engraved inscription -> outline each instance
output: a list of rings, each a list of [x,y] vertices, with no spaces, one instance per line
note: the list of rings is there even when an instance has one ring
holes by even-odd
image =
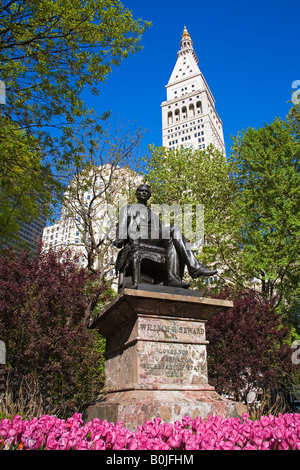
[[[170,326],[166,325],[158,325],[152,324],[148,323],[150,324],[141,324],[141,330],[144,330],[156,332],[165,332],[180,333],[196,335],[202,335],[204,334],[204,330],[203,328],[195,327],[184,327],[182,326],[178,327],[174,325]]]
[[[181,348],[170,346],[169,345],[160,347],[155,350],[148,351],[148,354],[141,358],[141,364],[146,374],[146,375],[161,376],[178,378],[191,377],[191,381],[195,381],[192,378],[199,377],[206,373],[206,349],[200,346],[195,348],[191,347]],[[197,378],[196,381],[200,381]]]
[[[182,343],[207,344],[205,337],[205,326],[204,322],[196,322],[179,319],[174,320],[172,319],[144,318],[141,316],[138,321],[138,333],[140,338],[153,340],[156,341],[172,341]]]

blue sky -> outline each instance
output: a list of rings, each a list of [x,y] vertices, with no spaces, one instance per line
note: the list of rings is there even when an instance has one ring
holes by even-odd
[[[199,60],[199,66],[209,86],[216,101],[216,109],[223,122],[224,135],[227,154],[230,150],[231,140],[230,135],[236,136],[238,131],[250,127],[257,128],[273,121],[276,117],[285,118],[291,106],[292,83],[300,79],[299,36],[300,0],[273,1],[269,0],[238,1],[232,0],[223,1],[215,0],[210,2],[197,0],[182,1],[178,0],[123,0],[124,6],[131,10],[135,18],[151,21],[154,25],[144,33],[142,41],[144,50],[124,60],[120,67],[116,67],[101,88],[100,95],[92,100],[92,105],[99,114],[109,109],[115,114],[148,130],[143,143],[145,149],[149,143],[158,146],[162,145],[161,118],[161,103],[166,100],[166,86],[176,62],[184,25],[186,25],[194,44],[194,48]]]

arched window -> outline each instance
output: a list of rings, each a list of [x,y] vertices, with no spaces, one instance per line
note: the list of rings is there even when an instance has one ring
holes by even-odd
[[[185,119],[187,118],[187,109],[185,105],[182,109],[182,118]]]
[[[194,117],[195,115],[195,109],[194,104],[190,104],[189,107],[189,117]]]
[[[200,114],[202,114],[202,104],[199,100],[196,105],[197,109],[197,113]]]
[[[172,111],[169,111],[168,114],[168,126],[172,125],[173,123],[173,115]]]
[[[180,113],[179,109],[176,109],[175,112],[175,120],[176,122],[180,121]]]

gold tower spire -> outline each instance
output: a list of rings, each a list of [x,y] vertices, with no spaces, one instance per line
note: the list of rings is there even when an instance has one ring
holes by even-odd
[[[191,39],[187,29],[185,25],[184,27],[184,31],[183,32],[182,39]]]
[[[185,25],[184,28],[183,33],[180,44],[181,48],[181,51],[192,49],[193,51],[193,43],[191,38]]]

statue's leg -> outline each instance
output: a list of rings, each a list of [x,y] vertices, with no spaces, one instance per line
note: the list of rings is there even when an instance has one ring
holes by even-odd
[[[184,288],[188,288],[190,284],[184,283],[182,281],[183,270],[180,261],[177,251],[175,247],[172,239],[170,239],[165,241],[164,245],[165,245],[167,257],[167,273],[168,279],[167,281],[169,286],[179,287]]]
[[[133,286],[135,288],[137,287],[139,282],[140,282],[141,270],[141,261],[138,253],[134,252],[133,255],[132,263],[133,265],[133,272],[132,276]]]
[[[215,270],[210,270],[204,267],[197,259],[194,255],[192,251],[189,247],[187,242],[179,227],[174,225],[171,229],[171,236],[176,250],[180,259],[183,260],[187,267],[189,274],[194,278],[202,276],[210,276],[215,274],[218,272]]]

